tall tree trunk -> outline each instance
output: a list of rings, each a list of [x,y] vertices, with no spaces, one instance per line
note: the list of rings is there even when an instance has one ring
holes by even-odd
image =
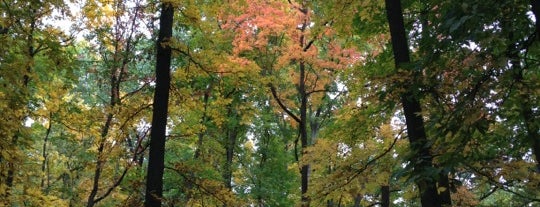
[[[299,129],[301,144],[302,154],[304,154],[305,149],[309,146],[307,130],[307,97],[305,85],[305,74],[306,72],[304,63],[300,63],[300,77],[298,90],[299,92],[301,103],[300,108],[300,118]],[[310,164],[303,164],[301,167],[301,192],[302,194],[301,199],[302,203],[302,207],[309,207],[310,200],[307,194],[310,170]]]
[[[229,118],[234,118],[233,124],[228,124],[226,131],[225,144],[226,157],[225,164],[223,172],[223,178],[225,182],[225,186],[228,190],[232,192],[232,177],[233,167],[232,169],[234,155],[234,151],[236,144],[237,139],[240,126],[238,122],[239,122],[239,117],[233,106],[229,104],[227,113]],[[227,203],[223,203],[223,207],[228,207]]]
[[[423,9],[422,7],[422,11],[419,16],[421,24],[422,31],[421,32],[420,49],[421,53],[427,55],[433,51],[429,49],[428,41],[423,40],[430,38],[430,27],[432,27],[429,22],[428,15],[427,15],[431,8],[428,2]],[[448,177],[449,173],[446,171],[440,171],[438,174],[438,182],[437,184],[438,188],[437,190],[439,194],[441,205],[446,206],[451,206],[451,200],[449,180]],[[436,168],[439,166],[435,166]]]
[[[526,102],[524,102],[524,105],[530,105],[523,108],[523,114],[527,129],[528,138],[532,143],[532,149],[536,160],[537,172],[540,173],[540,137],[538,132],[539,130],[538,124],[533,122],[537,119],[533,116],[530,100],[531,102],[530,98],[526,98],[529,100]],[[535,17],[536,21],[535,20],[536,40],[540,42],[540,0],[531,0],[532,11]],[[529,93],[525,93],[526,96]],[[536,106],[533,103],[532,106]]]
[[[418,174],[422,174],[428,169],[433,167],[432,161],[432,157],[426,136],[423,119],[420,114],[422,113],[418,98],[414,94],[414,88],[407,88],[405,93],[401,94],[401,102],[403,106],[403,110],[405,115],[407,131],[411,150],[416,156],[410,161],[413,165],[413,173]],[[406,63],[410,62],[408,47],[401,5],[400,0],[385,0],[387,16],[390,29],[392,46],[394,55],[395,65],[399,67]],[[443,206],[441,200],[451,200],[441,198],[437,190],[437,179],[431,178],[420,178],[415,181],[420,191],[420,195],[422,206],[427,207],[434,207]]]
[[[233,126],[228,127],[226,135],[227,135],[226,140],[225,146],[226,154],[226,160],[224,172],[225,187],[230,190],[232,190],[232,167],[234,155],[234,149],[235,147],[238,134],[238,130],[239,126],[235,123]],[[236,114],[232,108],[232,106],[229,106],[228,113],[229,117],[234,117],[237,119],[239,118]]]
[[[146,181],[145,207],[157,207],[161,205],[163,190],[163,183],[164,161],[166,134],[166,130],[170,82],[171,48],[167,45],[172,35],[172,29],[174,9],[171,3],[162,2],[161,8],[160,27],[157,44],[156,75],[156,86],[153,103],[153,110],[151,136],[149,154],[149,160]]]
[[[537,18],[540,17],[540,0],[530,0],[531,8],[536,20],[535,23],[536,37],[539,41],[540,39],[540,19]]]
[[[382,185],[384,186],[381,186],[381,207],[389,207],[390,205],[390,186],[386,185]]]

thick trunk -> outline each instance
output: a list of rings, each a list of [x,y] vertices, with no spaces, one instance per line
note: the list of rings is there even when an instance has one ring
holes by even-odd
[[[414,88],[407,88],[405,93],[401,97],[401,102],[403,106],[403,110],[405,115],[407,131],[411,150],[415,155],[410,162],[414,164],[413,169],[413,173],[422,175],[425,170],[433,167],[432,162],[432,157],[426,136],[423,119],[421,116],[421,109],[419,100],[413,93]],[[403,64],[410,62],[408,47],[405,30],[401,5],[400,0],[386,0],[386,10],[390,28],[392,45],[396,67],[399,67]],[[427,207],[436,207],[442,205],[437,189],[437,179],[431,178],[419,178],[416,182],[420,191],[420,195],[422,206]]]
[[[451,206],[452,204],[450,189],[450,182],[448,177],[448,173],[444,172],[440,172],[439,175],[438,186],[444,188],[444,190],[441,189],[441,188],[437,190],[441,190],[439,193],[439,197],[441,201],[441,205],[444,206]]]
[[[540,141],[539,132],[538,134],[539,129],[535,123],[535,119],[529,103],[531,101],[528,97],[524,97],[525,100],[523,101],[522,106],[522,113],[524,120],[527,133],[527,138],[529,142],[530,142],[532,146],[532,150],[536,160],[536,168],[537,173],[540,173]]]
[[[427,168],[428,169],[432,167],[432,156],[429,150],[424,128],[423,120],[421,116],[418,115],[421,114],[420,102],[411,94],[409,93],[402,96],[403,109],[405,114],[407,130],[411,149],[415,155],[411,163],[416,163],[413,170],[413,174],[423,174]],[[436,179],[430,178],[419,178],[416,182],[419,188],[421,195],[421,202],[424,207],[438,206],[442,205],[438,195]]]
[[[383,186],[381,186],[381,207],[389,207],[390,205],[390,187],[387,185]]]
[[[537,18],[540,17],[540,0],[531,0],[530,2],[532,9],[532,11],[534,15],[536,20],[535,22],[536,34],[536,38],[539,39],[540,39],[540,19]]]
[[[535,119],[532,112],[531,103],[525,102],[530,106],[526,106],[522,109],[524,109],[523,114],[527,129],[528,138],[532,143],[532,148],[536,161],[537,168],[537,172],[540,173],[540,137],[538,132],[539,130],[538,125],[534,123]],[[535,17],[536,21],[535,20],[536,36],[537,40],[540,40],[540,0],[531,0],[532,11]],[[528,101],[531,100],[527,97]]]
[[[161,205],[163,190],[163,183],[164,161],[166,134],[166,127],[167,121],[170,80],[171,50],[170,46],[164,45],[172,36],[172,28],[174,9],[170,3],[163,3],[161,7],[160,27],[157,45],[156,74],[156,88],[154,94],[152,124],[148,167],[146,180],[145,207],[157,207]]]

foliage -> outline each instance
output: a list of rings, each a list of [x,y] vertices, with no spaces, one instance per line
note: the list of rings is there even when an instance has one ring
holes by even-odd
[[[417,180],[431,180],[438,184],[438,193],[447,190],[439,180],[448,177],[453,206],[534,206],[539,204],[540,163],[539,82],[540,30],[533,1],[515,0],[495,3],[488,1],[402,1],[411,61],[400,68],[394,67],[384,1],[322,1],[248,0],[226,1],[60,0],[24,1],[1,0],[0,7],[0,109],[3,119],[0,123],[0,206],[143,206],[148,160],[148,144],[155,84],[154,69],[159,8],[164,3],[171,3],[175,11],[173,36],[160,46],[169,46],[173,51],[165,159],[163,206],[372,206],[385,204],[385,189],[389,189],[389,203],[395,206],[419,206],[421,193]],[[406,91],[419,102],[427,136],[425,146],[432,158],[432,165],[419,171],[410,143],[401,97]]]

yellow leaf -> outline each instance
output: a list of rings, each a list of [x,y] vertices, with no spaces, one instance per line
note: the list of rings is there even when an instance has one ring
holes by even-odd
[[[446,188],[444,187],[438,187],[437,189],[439,194],[440,193],[446,191]]]

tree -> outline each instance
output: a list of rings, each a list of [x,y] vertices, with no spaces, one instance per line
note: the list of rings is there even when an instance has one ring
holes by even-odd
[[[26,123],[33,118],[32,110],[40,106],[34,97],[39,88],[46,85],[46,80],[64,72],[69,71],[69,56],[62,62],[58,57],[68,54],[64,49],[69,41],[62,31],[44,22],[45,19],[52,15],[52,10],[65,11],[66,7],[63,2],[30,2],[2,1],[0,5],[0,13],[3,17],[0,22],[1,28],[0,39],[6,46],[0,49],[0,62],[1,76],[0,81],[2,85],[0,92],[2,101],[1,107],[6,119],[0,126],[0,134],[3,138],[0,142],[0,148],[2,152],[0,156],[0,205],[17,205],[23,202],[27,197],[31,197],[30,192],[40,192],[36,186],[29,187],[27,192],[17,193],[24,187],[23,182],[33,176],[25,169],[31,165],[26,165],[26,160],[33,160],[27,154],[32,148],[33,141],[32,130]],[[35,197],[49,201],[43,195],[36,193]],[[47,67],[51,69],[48,71],[43,69]],[[27,201],[34,203],[35,199]]]
[[[169,95],[170,81],[171,49],[168,44],[172,37],[172,28],[174,12],[174,6],[170,3],[162,2],[161,8],[159,36],[156,45],[157,49],[156,68],[156,87],[154,96],[151,135],[148,167],[146,183],[145,206],[150,207],[161,206],[161,201],[163,194],[163,181],[164,161],[166,134]]]
[[[401,101],[406,121],[408,138],[410,142],[411,149],[413,156],[411,163],[413,163],[413,176],[417,177],[416,182],[420,190],[422,206],[438,206],[450,204],[449,194],[444,194],[440,195],[436,179],[437,173],[433,173],[433,156],[430,151],[430,146],[427,140],[423,118],[421,117],[422,111],[419,100],[416,96],[418,89],[413,87],[405,88],[405,92],[401,96]],[[402,68],[406,64],[410,62],[409,52],[407,44],[406,33],[404,25],[402,10],[400,1],[385,0],[388,20],[390,28],[394,58],[396,68]],[[446,186],[444,191],[449,191],[447,177],[442,177],[443,182],[441,182],[442,186]],[[413,77],[411,81],[415,81],[415,76],[419,76],[417,72],[412,72]]]
[[[536,21],[539,10],[538,1],[513,0],[496,3],[478,0],[378,1],[287,1],[283,0],[195,1],[94,0],[74,1],[22,1],[0,0],[0,58],[0,109],[4,118],[0,125],[0,206],[143,206],[231,206],[444,206],[533,206],[540,203],[540,186],[538,133],[540,21]],[[57,27],[60,22],[71,22],[71,28]]]
[[[105,119],[101,125],[99,134],[93,142],[96,146],[95,165],[91,187],[87,199],[87,207],[93,206],[110,195],[119,186],[137,158],[142,152],[138,150],[132,150],[133,156],[126,155],[126,160],[119,162],[107,162],[107,152],[116,152],[121,156],[127,154],[122,152],[125,148],[124,142],[129,142],[131,130],[137,133],[137,122],[148,106],[142,98],[139,103],[134,97],[138,95],[150,84],[146,81],[132,80],[144,74],[144,70],[136,67],[142,65],[144,61],[138,61],[133,53],[142,51],[138,47],[144,40],[144,36],[137,32],[144,20],[145,12],[143,3],[139,1],[114,1],[110,2],[94,1],[86,1],[83,11],[89,21],[83,26],[87,29],[93,31],[86,37],[91,42],[97,42],[97,45],[89,44],[88,52],[97,52],[96,56],[89,55],[89,59],[84,61],[95,61],[90,67],[95,67],[86,72],[93,70],[98,83],[92,86],[105,89],[97,96],[106,99],[105,103],[101,103],[101,100],[94,98],[94,94],[85,94],[84,101],[89,104],[96,104],[97,114],[102,109],[99,104],[104,105]],[[111,169],[121,172],[114,176],[108,176],[107,171]],[[88,74],[82,77],[88,77],[85,81],[92,81]],[[142,139],[136,139],[137,145],[141,144]],[[132,2],[133,7],[129,6]]]
[[[242,15],[228,20],[224,28],[232,28],[236,33],[234,41],[233,39],[234,52],[241,60],[256,63],[262,78],[266,79],[266,83],[275,102],[286,114],[286,119],[293,121],[298,128],[298,141],[300,141],[300,154],[304,155],[305,149],[313,144],[320,129],[320,117],[326,106],[320,103],[324,99],[326,90],[333,82],[338,70],[344,69],[356,63],[358,57],[353,48],[344,48],[341,41],[336,36],[332,35],[331,18],[326,22],[315,18],[321,13],[316,13],[312,7],[317,7],[306,2],[264,2],[254,1],[241,10]],[[310,167],[309,163],[300,162],[302,206],[309,206],[310,200],[308,195]],[[282,19],[281,23],[273,23],[272,19]],[[319,23],[314,29],[309,25],[315,22]]]
[[[424,101],[432,107],[428,108],[430,116],[427,127],[432,135],[438,136],[433,147],[438,155],[436,162],[448,169],[456,176],[468,175],[481,176],[488,180],[482,189],[459,184],[469,180],[465,179],[452,183],[459,186],[458,192],[463,193],[464,188],[480,195],[477,201],[481,203],[493,195],[499,195],[498,191],[509,191],[517,194],[515,199],[532,200],[528,185],[516,185],[515,176],[524,177],[531,182],[536,182],[536,176],[523,176],[517,169],[528,171],[532,165],[534,139],[529,138],[526,117],[523,113],[528,107],[522,103],[530,103],[525,97],[517,94],[528,94],[530,98],[535,96],[535,92],[525,92],[529,82],[519,78],[521,73],[528,73],[530,77],[535,77],[532,61],[536,59],[531,36],[534,32],[534,23],[525,15],[531,9],[526,2],[506,2],[517,6],[508,11],[506,4],[493,5],[482,1],[471,1],[448,4],[441,2],[431,2],[425,20],[429,23],[429,37],[425,39],[430,43],[423,56],[426,60],[423,65],[429,68],[426,72],[425,91],[431,94]],[[515,173],[495,172],[494,168],[507,169]],[[500,176],[505,177],[505,182],[497,181]],[[527,114],[534,116],[535,112]],[[467,166],[463,170],[460,166]],[[481,166],[490,166],[485,169]]]

